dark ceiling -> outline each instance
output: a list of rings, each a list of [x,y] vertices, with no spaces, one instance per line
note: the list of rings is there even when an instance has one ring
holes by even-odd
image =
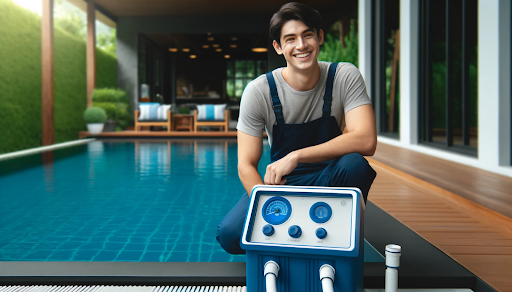
[[[177,1],[161,0],[95,0],[96,3],[105,9],[115,17],[138,16],[227,16],[236,14],[249,15],[270,15],[279,9],[280,6],[290,1],[270,0],[249,1],[233,0],[219,0],[215,1],[209,0],[181,0]],[[357,5],[357,0],[307,0],[305,1],[299,1],[320,11],[325,12],[342,8],[342,5],[351,3]]]
[[[172,48],[178,49],[178,54],[183,53],[183,49],[190,49],[185,55],[196,55],[200,58],[215,59],[222,58],[226,55],[230,55],[234,58],[242,58],[257,59],[262,58],[261,53],[252,52],[252,48],[267,48],[268,39],[267,35],[263,33],[259,34],[250,33],[244,34],[170,34],[145,34],[146,36],[166,50]]]

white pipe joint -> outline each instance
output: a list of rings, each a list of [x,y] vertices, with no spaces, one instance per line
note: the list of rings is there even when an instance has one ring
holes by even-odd
[[[266,291],[269,292],[277,292],[276,283],[276,279],[278,276],[279,269],[280,269],[278,264],[274,261],[270,260],[265,263],[264,268],[264,274],[266,285]]]
[[[333,282],[334,282],[335,269],[330,265],[329,264],[325,264],[321,266],[319,271],[321,283],[322,283],[322,291],[325,292],[334,292]]]
[[[398,245],[392,244],[388,244],[385,249],[386,261],[387,270],[386,268],[385,288],[385,292],[398,292],[398,272],[397,270],[400,265],[401,247]]]

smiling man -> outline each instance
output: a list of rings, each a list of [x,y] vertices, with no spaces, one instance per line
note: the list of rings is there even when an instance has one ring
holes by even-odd
[[[242,96],[238,126],[238,165],[239,177],[247,192],[218,225],[217,239],[223,248],[231,254],[244,254],[239,244],[252,187],[259,184],[276,185],[327,186],[337,186],[358,187],[362,191],[365,202],[371,185],[376,175],[364,157],[373,155],[376,148],[376,130],[374,113],[362,78],[358,69],[350,63],[330,63],[317,61],[319,50],[324,38],[324,34],[321,28],[321,15],[315,10],[302,4],[292,2],[284,5],[273,16],[270,22],[270,35],[273,40],[273,46],[277,53],[284,56],[288,65],[260,76],[248,84]],[[267,166],[263,179],[256,169],[262,153],[264,129],[268,136],[271,147],[271,157],[272,163]],[[342,134],[344,128],[346,133]]]

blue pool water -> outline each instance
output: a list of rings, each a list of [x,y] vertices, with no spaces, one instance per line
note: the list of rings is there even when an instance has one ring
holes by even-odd
[[[216,225],[239,199],[244,191],[237,172],[237,145],[235,140],[222,141],[202,140],[176,140],[170,141],[147,140],[130,142],[108,141],[93,141],[88,144],[0,162],[0,261],[134,261],[157,262],[216,262],[245,261],[245,256],[234,256],[225,252],[215,240]],[[365,247],[365,261],[382,262],[383,257],[366,242]],[[270,160],[270,151],[265,141],[258,171],[263,175]]]
[[[110,142],[94,141],[88,144],[65,150],[56,150],[54,154],[37,155],[0,162],[0,261],[169,261],[210,262],[245,261],[245,256],[233,256],[223,251],[215,239],[216,225],[245,192],[237,176],[237,164],[236,141],[189,141],[178,140],[170,142],[162,141]],[[259,169],[262,174],[269,159],[269,148],[265,146]]]

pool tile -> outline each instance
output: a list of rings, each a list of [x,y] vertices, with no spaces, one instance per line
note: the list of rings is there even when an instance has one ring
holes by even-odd
[[[130,251],[144,251],[146,249],[146,245],[145,244],[131,243],[127,243],[124,248],[123,250]]]
[[[110,251],[104,250],[102,251],[101,251],[91,260],[96,261],[114,261],[118,255],[119,253],[119,251]]]
[[[146,262],[160,262],[164,259],[163,252],[146,252],[142,257],[141,261]]]
[[[90,261],[101,251],[97,250],[77,250],[72,260],[75,261]]]
[[[143,253],[139,251],[121,251],[120,253],[115,260],[118,261],[139,261]]]

